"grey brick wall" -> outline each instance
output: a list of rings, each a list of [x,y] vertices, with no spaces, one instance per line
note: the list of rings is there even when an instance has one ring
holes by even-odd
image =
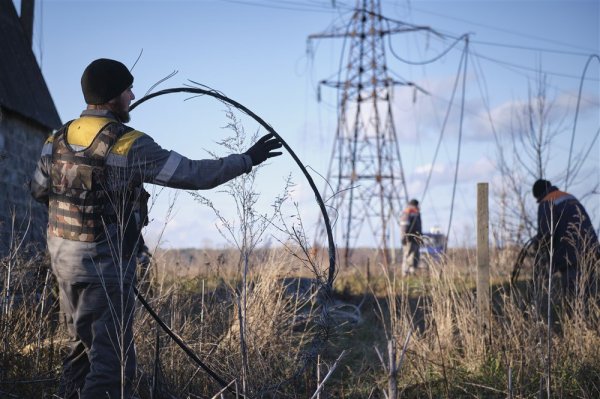
[[[6,255],[17,237],[18,240],[24,239],[24,243],[36,245],[41,248],[45,245],[45,239],[47,220],[47,211],[45,207],[32,199],[29,193],[28,183],[32,176],[44,142],[51,132],[47,129],[18,115],[0,107],[0,256]]]

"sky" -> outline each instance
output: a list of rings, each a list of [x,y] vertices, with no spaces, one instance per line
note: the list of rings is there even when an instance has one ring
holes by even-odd
[[[573,145],[576,161],[582,161],[581,173],[568,190],[582,199],[596,226],[600,228],[600,193],[589,195],[589,187],[600,182],[600,142],[593,140],[600,126],[600,61],[592,58],[583,81],[582,74],[590,54],[600,54],[600,2],[535,0],[523,1],[382,1],[382,14],[395,21],[430,27],[438,34],[404,33],[385,38],[387,67],[392,76],[416,83],[430,94],[426,95],[408,88],[395,88],[392,104],[409,197],[420,198],[424,228],[447,231],[451,213],[450,245],[473,244],[476,233],[476,183],[490,183],[490,212],[498,212],[497,193],[501,190],[497,140],[508,144],[517,122],[515,110],[526,102],[539,81],[540,71],[546,78],[547,98],[553,101],[552,121],[557,127],[548,162],[547,177],[560,182],[566,170],[580,83],[582,92]],[[337,75],[345,42],[339,39],[308,40],[308,36],[346,25],[355,2],[335,0],[61,1],[37,0],[33,47],[62,121],[76,118],[84,107],[79,81],[82,71],[94,58],[116,58],[134,70],[134,92],[139,100],[157,81],[177,70],[177,74],[154,90],[181,86],[192,80],[213,88],[253,110],[282,136],[309,170],[319,188],[324,187],[337,123],[337,92],[323,86],[318,97],[318,81]],[[130,125],[152,136],[160,145],[196,160],[227,153],[218,143],[230,134],[225,105],[209,98],[187,99],[186,95],[171,95],[152,100],[133,111]],[[148,242],[166,247],[220,247],[229,244],[217,227],[222,226],[212,210],[200,204],[186,191],[154,188],[151,221],[145,232]],[[310,238],[321,215],[308,184],[288,153],[269,161],[260,171],[254,186],[260,197],[256,205],[260,213],[270,214],[275,198],[284,191],[288,176],[294,183],[291,199],[283,212],[291,221],[297,211]],[[470,38],[465,84],[462,131],[460,120],[461,90],[457,92],[435,163],[434,154],[465,46],[461,41],[435,62],[415,66],[438,56],[464,33]],[[237,223],[234,200],[219,189],[201,193],[214,202],[227,220]],[[235,112],[248,136],[266,133],[254,122]],[[453,184],[458,147],[460,158],[455,198],[452,206]],[[527,150],[506,145],[510,156]],[[263,236],[263,245],[277,240],[268,233]],[[433,170],[429,188],[424,192],[428,171]],[[372,245],[372,239],[365,235],[359,244]],[[535,213],[535,201],[526,204]]]

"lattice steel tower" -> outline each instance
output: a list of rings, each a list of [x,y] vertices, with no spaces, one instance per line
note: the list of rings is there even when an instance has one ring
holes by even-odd
[[[398,225],[402,202],[408,197],[392,110],[392,90],[395,85],[412,85],[411,83],[392,79],[387,68],[384,41],[385,36],[394,33],[419,30],[419,28],[395,22],[391,28],[389,20],[382,18],[380,0],[358,0],[355,11],[345,30],[335,29],[329,32],[309,36],[309,39],[330,38],[345,38],[349,41],[348,60],[344,71],[346,79],[337,81],[323,80],[320,84],[338,89],[338,117],[336,134],[327,179],[329,185],[325,190],[323,197],[328,198],[335,194],[332,205],[337,211],[335,229],[336,240],[339,246],[343,245],[345,263],[348,264],[352,249],[361,238],[366,238],[365,225],[369,229],[387,265],[389,250],[393,248],[394,228]]]

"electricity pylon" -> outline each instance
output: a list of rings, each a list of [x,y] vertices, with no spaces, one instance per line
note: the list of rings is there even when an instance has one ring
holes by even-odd
[[[338,118],[335,139],[327,179],[328,184],[323,193],[325,199],[332,197],[330,204],[338,213],[332,218],[335,222],[335,234],[338,245],[344,245],[344,262],[348,265],[352,251],[360,238],[366,238],[364,227],[368,226],[372,237],[383,254],[383,261],[387,266],[389,253],[394,247],[394,230],[399,224],[402,200],[408,201],[408,195],[392,111],[392,90],[395,85],[413,86],[410,82],[391,79],[386,63],[384,37],[389,34],[426,29],[396,22],[390,27],[389,21],[381,16],[380,0],[358,0],[352,19],[345,29],[335,29],[325,33],[310,35],[308,39],[343,38],[349,40],[348,60],[345,69],[345,79],[338,81],[322,80],[320,84],[338,89]]]

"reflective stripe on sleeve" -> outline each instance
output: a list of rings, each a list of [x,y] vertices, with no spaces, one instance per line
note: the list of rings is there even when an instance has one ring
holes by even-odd
[[[42,156],[48,156],[52,154],[52,149],[53,145],[52,142],[49,142],[45,143],[42,149],[41,157]]]
[[[39,185],[43,187],[46,186],[47,180],[47,179],[44,175],[40,170],[39,168],[36,168],[33,178],[35,182]]]
[[[180,163],[182,159],[182,156],[174,151],[171,151],[170,155],[163,167],[156,177],[155,179],[157,183],[162,184],[166,184],[171,178],[175,172]]]

